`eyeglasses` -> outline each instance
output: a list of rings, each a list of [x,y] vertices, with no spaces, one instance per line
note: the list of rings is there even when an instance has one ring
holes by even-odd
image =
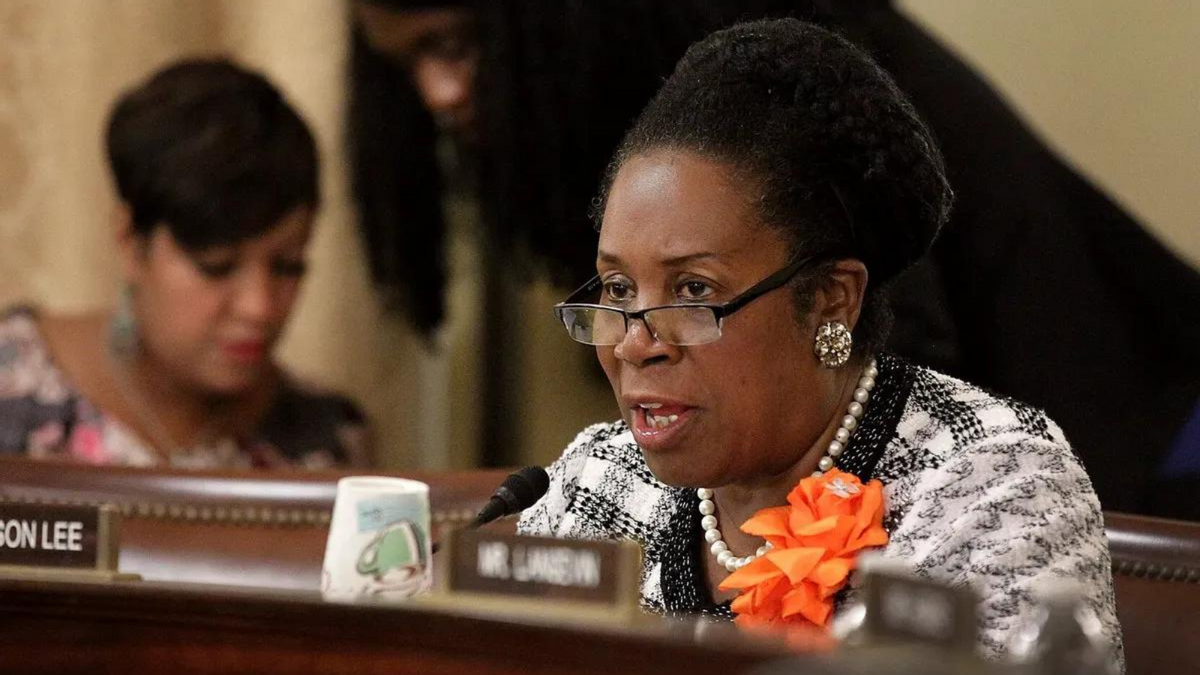
[[[578,342],[591,345],[609,346],[618,344],[624,340],[631,320],[642,320],[655,340],[677,346],[690,346],[714,342],[721,337],[724,319],[741,309],[757,298],[786,284],[803,268],[816,260],[817,255],[797,259],[754,285],[728,302],[721,304],[694,303],[666,305],[631,311],[603,305],[577,302],[582,298],[589,297],[603,286],[599,274],[571,294],[565,301],[556,305],[554,311],[567,330],[571,338]]]

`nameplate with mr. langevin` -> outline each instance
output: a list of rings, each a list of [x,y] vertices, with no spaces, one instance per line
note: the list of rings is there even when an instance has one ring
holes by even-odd
[[[450,598],[468,599],[478,607],[504,608],[588,619],[628,621],[638,616],[638,582],[641,565],[641,548],[634,542],[568,540],[495,533],[484,530],[463,530],[452,535],[439,577],[439,589]]]
[[[10,577],[63,578],[95,578],[112,579],[133,577],[117,574],[119,530],[119,515],[113,506],[49,505],[0,501],[0,576]]]

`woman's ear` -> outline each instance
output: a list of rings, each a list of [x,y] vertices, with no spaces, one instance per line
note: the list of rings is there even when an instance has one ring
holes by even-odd
[[[819,325],[832,321],[840,321],[853,331],[860,316],[868,280],[868,271],[864,264],[856,259],[844,259],[836,261],[818,293],[819,303],[815,308]]]

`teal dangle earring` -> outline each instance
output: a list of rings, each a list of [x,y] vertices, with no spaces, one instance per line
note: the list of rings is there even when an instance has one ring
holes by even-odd
[[[112,354],[125,362],[132,361],[141,346],[138,336],[136,318],[133,311],[133,290],[131,285],[126,284],[121,291],[109,325],[109,347]]]

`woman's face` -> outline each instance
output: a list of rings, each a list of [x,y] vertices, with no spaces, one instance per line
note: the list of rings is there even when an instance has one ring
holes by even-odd
[[[127,254],[127,276],[133,290],[133,304],[139,339],[151,364],[183,386],[216,395],[236,395],[253,387],[270,369],[270,354],[292,309],[305,269],[304,257],[312,226],[312,211],[300,207],[284,216],[274,227],[258,237],[240,243],[190,251],[181,247],[166,227],[156,227],[148,237],[131,237]]]
[[[653,473],[664,482],[675,486],[709,487],[769,480],[792,469],[825,429],[836,393],[831,371],[820,369],[812,351],[812,321],[798,322],[791,288],[786,286],[764,295],[725,320],[720,340],[704,345],[681,347],[654,341],[641,321],[632,321],[622,344],[596,349],[623,414]],[[604,283],[601,302],[631,310],[680,302],[724,303],[789,263],[788,246],[781,234],[762,225],[754,214],[752,188],[736,184],[725,166],[689,152],[657,151],[631,158],[620,168],[609,193],[600,234],[597,268]],[[655,425],[647,421],[650,413],[659,419]]]
[[[474,141],[477,131],[475,103],[475,78],[479,57],[478,39],[475,32],[475,16],[470,10],[458,8],[441,8],[398,10],[382,7],[365,0],[359,0],[355,5],[356,18],[373,50],[389,58],[407,71],[425,106],[441,126],[463,142]]]

